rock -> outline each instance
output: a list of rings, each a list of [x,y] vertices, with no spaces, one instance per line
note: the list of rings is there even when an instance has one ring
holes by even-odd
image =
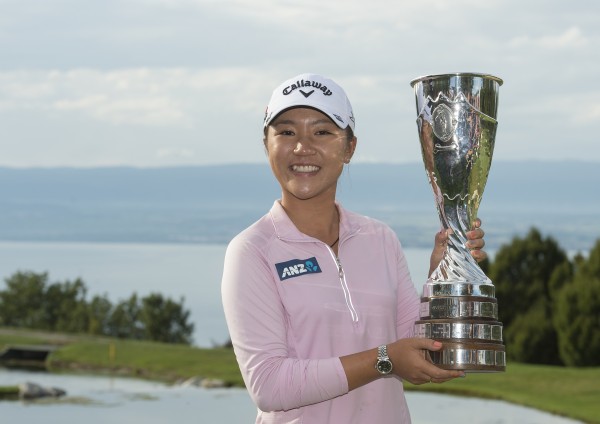
[[[41,398],[46,397],[58,397],[66,395],[66,391],[59,388],[51,387],[44,387],[34,383],[26,382],[19,385],[19,398],[28,400]]]
[[[212,379],[206,378],[201,381],[201,387],[206,388],[220,388],[227,387],[227,385],[224,380],[216,379]]]
[[[197,387],[201,387],[204,378],[197,376],[196,377],[192,377],[186,380],[181,383],[181,386],[186,387],[191,387],[189,386]]]
[[[219,379],[205,378],[200,376],[196,376],[188,379],[180,383],[181,386],[186,387],[191,387],[214,388],[218,388],[229,387],[225,381]]]

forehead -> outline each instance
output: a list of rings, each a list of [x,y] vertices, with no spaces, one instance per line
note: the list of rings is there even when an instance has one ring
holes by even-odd
[[[302,123],[306,122],[311,123],[330,123],[333,125],[337,125],[327,115],[317,109],[306,107],[295,107],[284,111],[277,116],[271,123],[271,125],[276,125],[284,123]]]

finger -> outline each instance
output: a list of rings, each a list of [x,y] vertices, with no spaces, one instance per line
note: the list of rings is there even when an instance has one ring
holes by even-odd
[[[443,344],[440,342],[432,339],[422,338],[415,338],[413,339],[414,343],[413,347],[427,351],[436,351],[442,348]]]
[[[471,250],[479,250],[483,249],[484,246],[485,248],[485,240],[481,239],[476,239],[474,240],[470,240],[466,242],[465,246]]]
[[[480,262],[486,259],[487,259],[488,256],[486,252],[482,250],[472,250],[471,252],[471,256],[478,262]]]
[[[418,385],[426,384],[431,383],[434,377],[427,373],[421,373],[421,375],[415,379],[412,383]]]
[[[432,378],[431,377],[430,382],[433,383],[440,384],[445,382],[453,380],[456,378],[460,378],[460,377],[442,378],[434,378],[436,377]]]
[[[476,218],[475,223],[474,221],[474,226],[475,228],[479,228],[482,224],[482,220],[481,222],[480,218]]]
[[[483,238],[485,234],[484,230],[480,228],[477,228],[473,230],[467,232],[467,237],[472,240],[477,239],[481,239]]]
[[[431,382],[436,383],[441,383],[452,380],[457,378],[461,378],[465,377],[464,371],[458,370],[445,370],[438,367],[432,364],[428,365],[422,368],[422,370],[414,380],[412,384],[423,384]]]
[[[448,240],[448,234],[446,230],[442,229],[437,233],[436,232],[435,241],[435,245],[438,246],[444,246],[447,244]]]
[[[434,374],[430,375],[431,382],[441,383],[457,378],[462,378],[466,377],[465,371],[455,370],[442,370],[438,367],[437,370]]]

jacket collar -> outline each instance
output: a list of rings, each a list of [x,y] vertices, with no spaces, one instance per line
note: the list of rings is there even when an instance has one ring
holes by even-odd
[[[316,239],[300,232],[288,216],[282,206],[280,200],[276,200],[273,205],[269,213],[276,234],[279,239],[290,241],[317,241]],[[360,230],[359,223],[349,218],[351,214],[342,207],[340,203],[335,203],[340,215],[340,242],[356,233]]]

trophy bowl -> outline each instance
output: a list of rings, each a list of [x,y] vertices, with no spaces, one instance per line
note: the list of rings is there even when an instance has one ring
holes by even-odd
[[[497,124],[498,91],[503,82],[500,78],[488,74],[468,73],[451,73],[420,77],[410,81],[415,93],[419,136],[426,173],[433,192],[437,210],[442,227],[448,231],[449,239],[442,259],[423,287],[419,320],[415,325],[415,336],[432,338],[443,343],[441,351],[430,352],[431,361],[441,368],[477,372],[503,372],[506,366],[505,351],[502,339],[502,324],[498,321],[498,308],[493,284],[473,258],[468,247],[466,233],[473,229],[492,161]]]

